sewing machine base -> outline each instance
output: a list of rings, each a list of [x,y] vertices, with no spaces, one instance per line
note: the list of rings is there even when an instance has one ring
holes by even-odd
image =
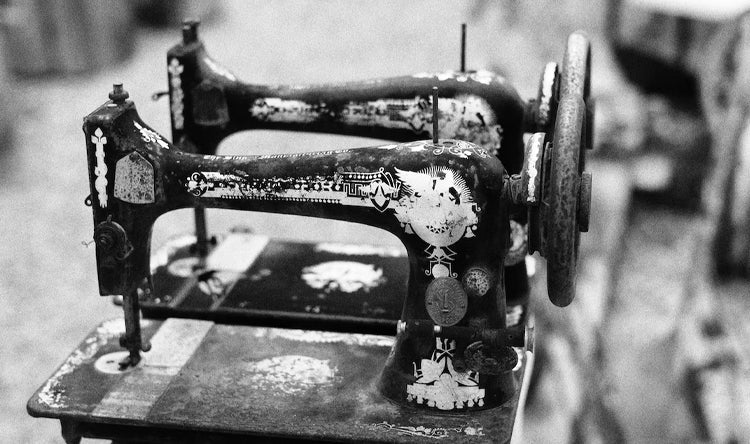
[[[175,236],[156,249],[152,259],[154,292],[142,292],[140,303],[144,318],[163,319],[172,317],[210,320],[218,323],[393,335],[403,307],[398,295],[407,293],[408,261],[405,250],[394,246],[322,242],[316,243],[274,239],[265,236],[236,231],[217,235],[208,247],[208,254],[202,265],[196,251],[194,235]],[[515,328],[523,335],[529,291],[526,276],[526,267],[522,264],[505,271],[525,275],[514,279],[517,287],[511,288],[506,325]]]
[[[76,442],[81,436],[112,439],[122,442],[244,442],[254,439],[264,442],[305,440],[347,442],[432,442],[440,436],[453,443],[493,443],[509,441],[513,428],[520,389],[511,400],[497,408],[463,414],[455,410],[448,414],[437,409],[399,406],[383,398],[374,388],[394,337],[343,333],[222,325],[203,320],[169,319],[162,321],[143,321],[143,334],[154,346],[137,367],[122,371],[118,370],[117,363],[124,353],[117,343],[124,321],[117,319],[105,322],[92,332],[30,400],[27,409],[32,416],[60,419],[67,443]],[[521,362],[513,373],[516,387],[521,387],[527,360],[522,350],[518,349]]]

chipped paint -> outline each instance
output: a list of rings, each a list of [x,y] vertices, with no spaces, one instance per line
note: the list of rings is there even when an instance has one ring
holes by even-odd
[[[144,204],[153,203],[155,199],[154,176],[154,172],[152,164],[138,152],[135,151],[123,157],[117,161],[115,173],[114,196],[122,201],[135,204]]]
[[[134,120],[134,125],[139,131],[141,133],[141,137],[143,141],[157,144],[160,147],[164,149],[169,149],[169,145],[159,134],[152,130],[140,124]]]
[[[368,292],[372,289],[377,287],[386,281],[382,269],[371,264],[349,261],[330,261],[303,268],[301,277],[307,285],[314,289],[322,290],[326,293],[336,292],[351,293],[360,291]]]
[[[386,336],[363,334],[332,332],[307,330],[266,328],[254,328],[255,337],[272,339],[279,338],[300,342],[309,343],[338,343],[366,347],[392,347],[395,341],[395,337]]]
[[[454,434],[470,436],[485,436],[482,426],[447,427],[449,428],[437,427],[411,426],[407,426],[392,424],[384,421],[373,425],[373,427],[389,431],[395,431],[400,435],[422,437],[440,440],[442,439],[449,438]]]
[[[333,243],[321,243],[314,246],[314,252],[322,252],[350,256],[364,256],[393,257],[401,257],[405,256],[405,251],[401,248],[393,246],[379,245],[355,244]]]
[[[170,83],[172,90],[172,94],[170,98],[171,106],[170,105],[173,125],[176,130],[181,130],[184,126],[184,117],[183,113],[184,109],[184,95],[181,83],[181,75],[185,69],[177,58],[173,58],[169,63],[168,68]]]
[[[413,75],[414,78],[429,78],[436,79],[440,81],[454,80],[462,83],[471,80],[485,85],[489,85],[494,81],[499,83],[503,83],[503,79],[491,72],[486,70],[479,70],[477,71],[446,71],[439,73],[432,73],[424,72]]]
[[[65,387],[61,382],[63,377],[71,373],[83,364],[89,362],[98,352],[100,348],[108,343],[111,339],[116,338],[125,332],[125,327],[123,319],[113,319],[104,322],[90,335],[86,339],[83,344],[76,349],[64,362],[54,375],[48,379],[38,394],[39,401],[49,407],[57,409],[67,407],[67,397]],[[150,321],[146,320],[141,320],[142,325],[148,325]]]
[[[91,138],[92,143],[94,143],[96,147],[95,155],[96,159],[96,165],[94,169],[94,174],[96,175],[95,186],[98,196],[99,205],[103,208],[107,208],[107,198],[108,198],[106,189],[108,182],[106,175],[108,171],[105,161],[104,145],[107,143],[107,139],[100,128],[97,128]]]
[[[537,178],[541,179],[539,172],[536,167],[539,160],[540,150],[544,136],[542,133],[537,133],[531,137],[534,137],[540,140],[536,143],[530,143],[531,149],[529,156],[526,162],[528,166],[527,175],[528,175],[527,196],[527,202],[532,203],[536,203],[538,200],[536,193]]]
[[[545,126],[549,123],[551,111],[551,101],[554,96],[553,93],[553,87],[555,83],[558,69],[557,64],[553,62],[549,62],[544,68],[541,89],[541,96],[538,108],[538,120],[541,125]]]
[[[370,101],[331,105],[324,102],[308,102],[277,97],[256,98],[249,110],[252,117],[265,122],[307,124],[321,120],[336,120],[346,125],[363,126],[409,130],[417,134],[427,133],[431,138],[433,117],[430,99],[426,97],[416,96],[412,99],[394,98],[384,98]],[[450,98],[441,98],[439,102],[438,125],[440,138],[464,140],[486,147],[493,153],[498,152],[501,146],[503,131],[492,108],[484,98],[476,95],[466,94]],[[475,78],[483,78],[474,74]]]
[[[479,388],[479,373],[471,371],[458,372],[453,365],[453,360],[456,349],[455,340],[436,337],[436,346],[429,359],[422,359],[419,364],[414,363],[414,370],[415,384],[407,384],[407,401],[425,405],[442,410],[451,410],[484,405],[485,389]]]
[[[335,381],[337,368],[330,365],[330,360],[324,360],[306,356],[294,355],[285,355],[266,359],[248,364],[239,383],[243,385],[248,385],[258,389],[284,393],[290,395],[295,395],[319,386],[330,385]]]

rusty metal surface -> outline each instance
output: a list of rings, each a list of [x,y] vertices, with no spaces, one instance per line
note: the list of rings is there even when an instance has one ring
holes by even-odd
[[[117,347],[117,334],[121,331],[122,320],[108,321],[92,333],[43,387],[29,400],[28,409],[32,415],[63,419],[70,423],[83,424],[77,430],[84,434],[90,427],[92,437],[118,432],[126,434],[115,438],[148,437],[151,429],[156,437],[176,428],[175,437],[186,431],[196,431],[207,437],[216,432],[274,438],[370,442],[433,442],[437,438],[460,443],[489,443],[506,442],[510,436],[516,405],[516,397],[499,407],[466,415],[437,412],[429,409],[399,406],[385,399],[375,388],[380,371],[394,341],[394,337],[220,325],[204,321],[174,320],[146,322],[144,331],[154,347],[135,369],[105,373],[102,364]],[[513,371],[515,384],[521,384],[523,365]],[[137,435],[127,435],[138,431],[128,426],[147,426]]]

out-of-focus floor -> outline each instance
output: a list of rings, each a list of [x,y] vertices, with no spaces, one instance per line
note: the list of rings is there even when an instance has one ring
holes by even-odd
[[[25,411],[26,401],[85,335],[102,320],[120,315],[107,298],[98,298],[93,249],[82,245],[92,237],[91,211],[83,203],[88,191],[85,151],[80,119],[105,100],[113,82],[123,82],[145,122],[169,137],[167,100],[151,101],[151,93],[166,89],[165,51],[180,39],[179,28],[164,31],[144,30],[134,37],[138,45],[132,59],[87,76],[19,81],[14,87],[15,100],[9,112],[17,116],[14,143],[0,151],[0,341],[0,442],[28,443],[62,442],[57,421],[30,418]],[[604,11],[599,7],[574,1],[522,3],[512,2],[370,2],[322,1],[248,2],[236,0],[218,3],[214,18],[200,27],[209,53],[243,79],[256,83],[301,83],[343,81],[458,68],[460,23],[468,23],[467,65],[471,69],[489,68],[506,74],[524,97],[535,97],[539,76],[546,61],[561,59],[567,33],[579,28],[588,30],[594,46],[594,89],[605,112],[596,129],[604,128],[622,115],[637,115],[631,92],[617,73],[601,36]],[[661,308],[652,303],[646,310],[658,310],[651,320],[643,318],[637,307],[622,306],[604,331],[610,366],[632,367],[634,374],[619,376],[617,368],[611,368],[614,409],[631,442],[663,442],[664,436],[676,436],[668,428],[683,421],[672,418],[686,413],[669,405],[679,393],[678,382],[670,375],[669,361],[674,342],[663,316],[677,316],[669,296],[682,291],[679,281],[665,279]],[[396,243],[395,237],[383,237],[383,232],[339,223],[302,224],[298,218],[246,215],[218,218],[213,215],[209,227],[219,230],[240,222],[257,231],[282,237],[303,239],[326,238],[335,234],[342,241]],[[223,152],[259,153],[336,148],[370,144],[370,140],[319,135],[260,132],[234,139]],[[190,231],[190,220],[185,213],[169,215],[156,226],[155,243],[172,233]],[[546,426],[543,417],[530,422],[530,437],[555,437],[555,430],[538,431]],[[658,272],[680,276],[685,264],[671,263],[669,257],[655,257],[665,262]],[[644,288],[620,289],[636,300]],[[632,247],[647,254],[653,247],[646,242]],[[612,188],[625,186],[595,181],[595,187]],[[649,279],[647,263],[639,271],[638,278]],[[678,246],[680,226],[663,227],[676,234]],[[657,364],[636,365],[644,360]]]

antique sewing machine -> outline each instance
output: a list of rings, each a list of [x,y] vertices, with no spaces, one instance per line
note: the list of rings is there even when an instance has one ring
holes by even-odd
[[[584,171],[585,148],[590,142],[588,133],[589,47],[583,34],[571,35],[560,73],[553,64],[545,68],[538,100],[526,105],[502,79],[482,74],[428,75],[333,87],[271,88],[242,85],[205,55],[193,24],[186,24],[183,43],[169,52],[170,94],[175,146],[144,123],[120,83],[114,86],[109,101],[84,118],[100,294],[123,296],[124,331],[116,342],[117,329],[101,326],[28,403],[33,415],[60,418],[70,442],[81,436],[110,437],[137,436],[147,442],[198,436],[202,439],[243,440],[252,437],[325,441],[418,442],[449,436],[451,442],[507,442],[511,436],[532,340],[524,331],[507,327],[506,259],[511,248],[511,217],[528,224],[528,250],[546,257],[549,298],[558,306],[568,305],[574,297],[579,232],[587,230],[592,177]],[[361,223],[391,232],[407,248],[408,280],[404,293],[387,295],[402,304],[394,338],[350,332],[323,331],[337,316],[315,323],[316,313],[268,313],[271,320],[247,327],[173,318],[161,322],[140,319],[140,303],[158,292],[151,265],[151,228],[160,215],[182,208],[197,208],[197,253],[208,260],[210,246],[200,214],[205,207],[299,215]],[[253,156],[216,156],[217,143],[233,131],[257,127],[378,135],[401,141],[430,133],[433,139],[361,148]],[[74,389],[79,378],[90,378],[83,391]],[[444,138],[443,124],[458,138]],[[295,321],[317,331],[294,329]],[[523,132],[533,132],[523,144]]]
[[[432,86],[440,87],[439,137],[467,140],[476,143],[499,157],[509,174],[519,173],[523,156],[523,132],[550,131],[553,124],[556,94],[557,63],[550,63],[545,67],[537,99],[525,104],[503,78],[489,72],[464,71],[465,25],[462,34],[461,71],[388,78],[334,85],[270,86],[243,83],[208,55],[198,36],[198,21],[185,21],[182,42],[171,49],[167,57],[172,133],[181,150],[215,155],[219,144],[230,135],[243,130],[276,129],[291,131],[311,131],[374,137],[395,141],[407,141],[432,136],[432,115],[429,93]],[[264,251],[255,261],[254,270],[244,274],[256,278],[250,286],[246,279],[234,280],[236,274],[223,274],[223,281],[212,274],[203,274],[215,284],[201,281],[189,292],[163,266],[154,268],[158,292],[144,292],[141,299],[144,314],[149,317],[186,316],[236,323],[258,323],[270,319],[271,304],[279,312],[289,313],[290,306],[263,298],[260,294],[273,292],[280,270],[278,257],[269,257],[277,276],[257,277],[267,259]],[[368,294],[367,303],[362,308],[369,315],[327,318],[334,309],[341,312],[346,304],[343,298],[325,307],[301,297],[298,305],[316,311],[315,322],[329,329],[375,333],[391,333],[402,308],[385,293],[405,290],[407,259],[368,255],[358,258],[370,264],[375,258],[381,266],[389,269],[389,289],[381,286]],[[525,260],[527,215],[525,211],[511,213],[512,248],[505,260],[506,290],[509,311],[520,321],[524,319],[529,289]],[[207,234],[205,209],[198,204],[195,209],[196,241],[187,248],[183,239],[162,249],[184,261],[207,257],[216,246],[217,238]],[[290,282],[316,263],[315,251],[283,258],[289,270],[283,281]],[[315,250],[316,246],[285,243],[272,238],[266,250]],[[309,318],[294,320],[306,324]],[[231,287],[231,295],[221,293]],[[587,124],[590,128],[592,117],[588,115]],[[311,258],[300,262],[299,257]]]

